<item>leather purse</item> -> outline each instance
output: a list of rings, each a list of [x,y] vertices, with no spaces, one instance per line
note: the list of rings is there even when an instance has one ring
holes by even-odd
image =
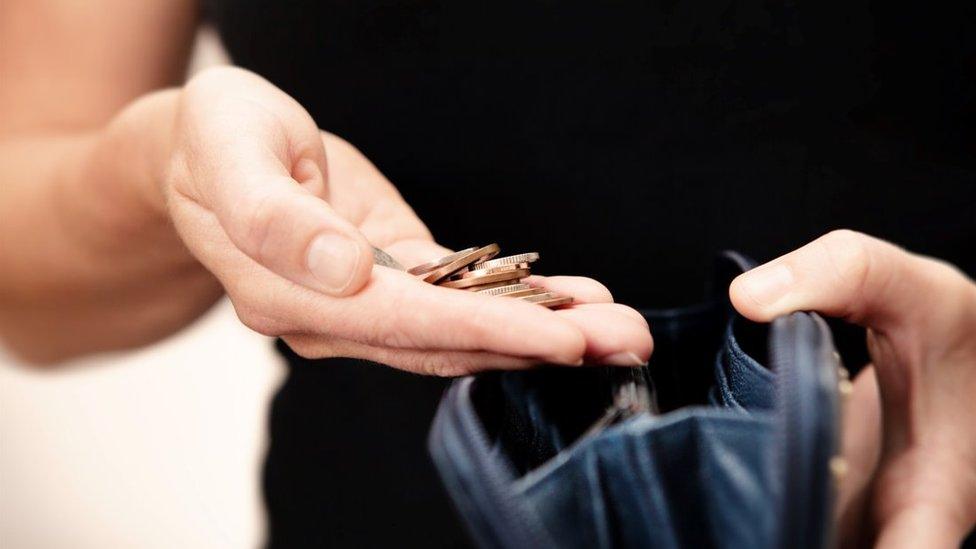
[[[830,544],[841,400],[839,386],[845,374],[826,323],[813,313],[794,313],[762,326],[735,315],[724,296],[729,279],[752,265],[744,256],[728,252],[719,257],[715,298],[699,305],[680,309],[642,311],[652,327],[656,349],[648,369],[596,368],[541,368],[529,371],[484,373],[455,380],[442,398],[427,444],[449,495],[477,544],[483,547],[778,547],[819,548]],[[644,391],[656,385],[656,397],[638,400],[659,404],[662,413],[649,406],[624,414],[618,396]]]

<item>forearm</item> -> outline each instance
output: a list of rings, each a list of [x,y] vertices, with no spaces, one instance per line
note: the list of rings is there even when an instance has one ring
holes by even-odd
[[[189,315],[210,304],[217,292],[211,279],[190,256],[169,223],[159,186],[168,157],[171,128],[176,115],[178,91],[167,91],[146,96],[127,107],[102,128],[54,134],[7,134],[0,141],[0,238],[4,266],[0,273],[0,333],[16,351],[39,360],[50,360],[94,350],[138,345],[176,328]]]

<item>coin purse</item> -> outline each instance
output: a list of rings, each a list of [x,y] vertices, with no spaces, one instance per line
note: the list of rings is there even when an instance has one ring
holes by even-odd
[[[831,464],[838,450],[841,367],[827,325],[815,314],[795,313],[765,325],[753,324],[734,314],[723,296],[692,308],[643,311],[655,336],[655,352],[649,367],[663,414],[640,413],[595,432],[592,425],[606,413],[613,389],[614,372],[607,368],[542,368],[529,371],[484,373],[455,380],[441,401],[429,435],[428,447],[449,495],[477,544],[483,547],[822,547],[829,544],[834,479]],[[750,266],[746,258],[727,252],[719,259],[717,295],[724,296],[730,277]]]

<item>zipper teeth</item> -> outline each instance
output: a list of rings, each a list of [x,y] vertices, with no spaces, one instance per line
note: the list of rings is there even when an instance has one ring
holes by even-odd
[[[802,439],[803,424],[797,416],[798,396],[792,389],[799,382],[795,349],[777,342],[772,354],[777,368],[778,398],[781,409],[781,418],[780,443],[776,448],[781,472],[787,473],[782,488],[783,516],[780,523],[779,542],[785,546],[796,543],[798,547],[807,547],[803,516],[806,512],[806,504],[798,496],[805,488],[808,478],[799,478],[790,454],[800,449],[799,444]],[[795,340],[797,336],[796,331],[795,318],[789,318],[783,329],[789,331],[788,340]],[[800,473],[807,469],[801,466]],[[804,456],[797,456],[801,461]]]
[[[516,478],[513,467],[505,460],[491,460],[487,457],[491,450],[490,440],[481,423],[473,411],[473,407],[456,406],[462,398],[470,403],[470,390],[472,381],[462,380],[462,385],[456,388],[467,393],[467,398],[455,393],[453,411],[455,430],[459,440],[468,440],[468,444],[462,446],[468,450],[468,456],[476,465],[476,469],[482,473],[492,494],[492,499],[500,505],[506,522],[518,525],[518,531],[525,532],[524,536],[507,532],[502,532],[492,528],[499,537],[505,540],[504,546],[519,547],[525,545],[524,541],[530,541],[532,546],[551,546],[552,542],[542,526],[529,518],[525,508],[518,505],[508,493],[508,481]],[[465,437],[464,433],[473,434],[473,438]],[[524,538],[519,540],[514,537]]]
[[[820,533],[813,538],[826,547],[831,537],[829,522],[832,497],[829,490],[829,474],[824,467],[828,458],[836,451],[838,432],[830,427],[839,421],[836,409],[837,401],[822,384],[823,363],[830,364],[818,352],[800,358],[795,347],[778,345],[773,354],[780,369],[778,378],[780,403],[784,406],[780,435],[782,439],[778,449],[783,470],[791,470],[792,456],[788,454],[803,449],[800,444],[812,438],[813,446],[800,460],[809,460],[801,469],[803,478],[794,470],[783,483],[785,509],[788,513],[780,526],[789,528],[788,532],[780,531],[780,543],[809,547],[819,546],[815,540],[806,539],[811,532]],[[790,331],[786,340],[796,342],[803,338],[797,318],[809,318],[812,323],[814,346],[818,350],[826,346],[833,347],[826,325],[816,316],[788,318],[782,329]],[[802,380],[813,390],[806,396],[819,406],[826,398],[832,406],[821,414],[821,420],[811,426],[802,420],[807,415],[800,405],[803,391],[799,389]],[[827,508],[818,510],[811,500],[798,494],[812,495],[810,483],[815,483],[814,494],[819,492]],[[811,360],[813,370],[805,375],[800,370],[803,360]],[[832,446],[825,457],[823,443]],[[811,524],[816,519],[825,524]],[[830,382],[828,386],[835,387],[837,382]]]

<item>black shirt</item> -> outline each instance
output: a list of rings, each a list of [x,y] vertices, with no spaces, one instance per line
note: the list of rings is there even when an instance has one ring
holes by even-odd
[[[937,2],[904,8],[884,2],[682,1],[557,2],[550,0],[443,2],[432,0],[335,0],[331,1],[227,0],[207,7],[235,62],[266,77],[305,105],[319,125],[352,141],[392,180],[442,244],[457,248],[497,241],[508,251],[540,251],[539,272],[589,275],[606,283],[619,301],[641,307],[681,305],[699,299],[713,253],[731,247],[764,261],[838,227],[855,228],[954,263],[972,275],[976,270],[976,11],[966,3]],[[292,357],[292,376],[276,400],[266,478],[273,542],[282,545],[300,539],[359,545],[392,538],[406,544],[448,542],[456,535],[423,452],[423,441],[442,383],[348,361],[315,364]]]

